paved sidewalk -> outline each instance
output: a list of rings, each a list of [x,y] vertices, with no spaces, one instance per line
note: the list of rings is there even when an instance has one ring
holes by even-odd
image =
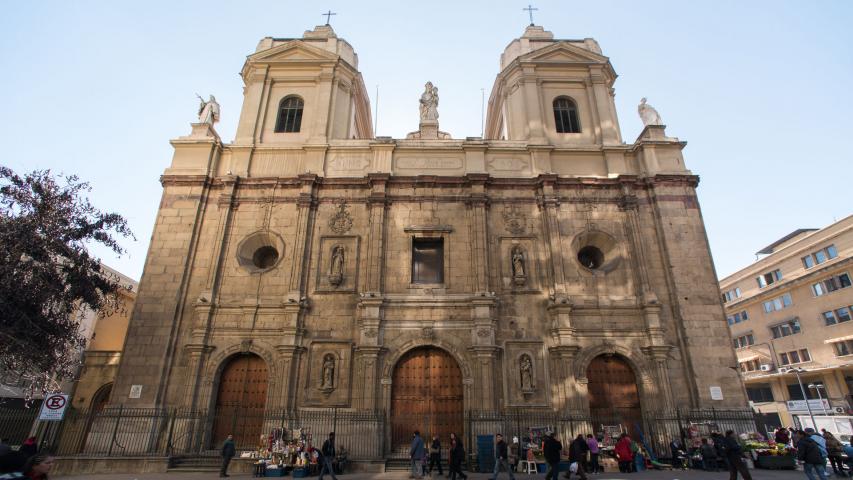
[[[648,471],[630,474],[610,473],[588,476],[590,480],[727,480],[729,472],[707,472],[695,470],[681,471]],[[116,474],[69,476],[52,476],[53,479],[72,480],[157,480],[165,479],[188,480],[218,479],[218,472],[209,473],[174,473],[152,474]],[[750,471],[754,480],[806,480],[805,474],[801,471],[755,469]],[[370,473],[363,473],[338,475],[339,480],[408,480],[407,472]],[[517,474],[516,480],[544,480],[544,474],[533,475]],[[492,474],[469,473],[469,479],[474,480],[488,480]],[[229,477],[235,479],[248,479],[253,477],[249,474],[236,474]],[[447,480],[447,477],[434,476],[431,480]],[[498,480],[508,480],[508,476],[503,472]],[[316,476],[305,480],[318,480]],[[577,480],[578,476],[572,476],[572,480]],[[289,476],[282,478],[293,479]],[[836,477],[829,476],[831,480]],[[429,480],[429,476],[423,479]]]

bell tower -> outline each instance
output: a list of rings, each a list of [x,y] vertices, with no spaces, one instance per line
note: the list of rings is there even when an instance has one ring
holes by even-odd
[[[553,33],[540,26],[529,25],[521,37],[512,41],[501,54],[500,69],[490,95],[485,138],[499,140],[524,140],[530,143],[559,146],[608,145],[621,144],[622,140],[615,108],[613,84],[617,76],[608,58],[602,55],[600,47],[594,39],[572,40],[554,39]]]

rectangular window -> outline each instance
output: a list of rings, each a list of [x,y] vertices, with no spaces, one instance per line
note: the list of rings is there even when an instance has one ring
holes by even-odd
[[[826,248],[827,255],[829,259],[833,259],[837,257],[838,256],[836,248],[834,245],[831,245]]]
[[[742,293],[739,287],[735,287],[737,288],[724,292],[722,295],[723,303],[727,303],[741,297]]]
[[[849,307],[842,307],[835,311],[837,318],[838,323],[846,322],[851,320],[851,315]]]
[[[766,273],[756,278],[756,280],[760,288],[763,288],[776,282],[781,280],[782,276],[781,271],[779,269]]]
[[[747,334],[734,338],[733,341],[734,348],[738,349],[748,347],[746,346],[754,345],[754,338],[753,334]]]
[[[827,256],[825,252],[826,251],[820,250],[822,251],[815,252],[814,255],[815,260],[816,264],[820,264],[826,261],[827,260]]]
[[[800,363],[801,361],[798,351],[790,351],[792,352],[788,352],[788,355],[791,363]]]
[[[798,319],[795,319],[790,321],[771,327],[771,330],[774,338],[779,338],[795,334],[800,333],[800,325]]]
[[[812,268],[815,265],[823,263],[828,260],[836,258],[838,256],[836,247],[834,245],[830,245],[825,248],[802,257],[803,264],[806,269]]]
[[[799,383],[788,384],[789,399],[794,400],[804,400],[803,395],[803,390],[805,390],[806,396],[809,399],[818,399],[815,389],[810,389],[807,387],[807,383],[804,379],[802,389]],[[815,382],[819,384],[822,382]]]
[[[837,356],[845,356],[850,355],[853,351],[853,342],[849,341],[836,342],[834,345]]]
[[[774,400],[772,390],[769,385],[765,384],[758,384],[746,387],[749,400],[750,400],[756,403],[767,402],[773,402]]]
[[[811,361],[810,355],[807,349],[801,349],[799,351],[801,359],[802,362],[806,362]]]
[[[443,259],[443,239],[423,238],[414,238],[412,244],[412,284],[439,284],[443,283],[444,264]]]
[[[783,365],[787,365],[791,363],[789,360],[787,353],[782,353],[780,354],[781,360],[781,364]]]
[[[848,273],[844,273],[839,275],[833,276],[812,285],[812,289],[815,296],[821,296],[835,291],[841,289],[851,287],[851,280]]]
[[[811,361],[810,355],[807,349],[793,350],[795,351],[784,352],[780,354],[781,362],[782,365],[786,365],[807,362]]]
[[[809,255],[802,258],[803,264],[806,269],[808,269],[812,268],[815,264],[812,256],[810,255]]]
[[[821,296],[827,293],[823,284],[821,283],[817,283],[812,285],[812,289],[815,296]]]
[[[792,299],[791,294],[787,293],[783,295],[764,302],[763,304],[764,312],[767,313],[784,309],[792,305]]]
[[[827,326],[836,324],[837,322],[835,315],[833,311],[828,311],[822,313],[825,323]]]

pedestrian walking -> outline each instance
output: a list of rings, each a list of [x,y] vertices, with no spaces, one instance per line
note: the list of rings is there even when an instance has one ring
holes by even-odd
[[[804,471],[809,480],[827,480],[827,475],[825,470],[826,458],[822,453],[817,442],[814,439],[812,435],[805,431],[799,431],[795,433],[795,439],[797,450],[797,459],[802,462]]]
[[[586,439],[589,449],[590,455],[589,468],[589,472],[595,474],[602,473],[602,468],[598,461],[599,457],[600,449],[598,441],[592,434],[587,434],[587,439]]]
[[[702,457],[703,467],[704,471],[712,471],[719,472],[718,456],[715,447],[709,443],[708,439],[703,437],[701,440],[700,452]]]
[[[320,453],[321,453],[322,467],[320,472],[319,479],[322,480],[325,473],[329,473],[332,477],[333,480],[337,480],[336,477],[333,466],[333,462],[336,456],[335,441],[335,432],[330,432],[327,438],[322,445]]]
[[[514,480],[514,475],[509,466],[508,459],[508,447],[501,434],[499,432],[496,436],[495,461],[492,480],[496,480],[502,467],[509,474],[510,480]]]
[[[423,466],[425,455],[425,447],[419,431],[415,430],[410,450],[411,466],[411,474],[410,478],[423,478]]]
[[[742,476],[744,480],[753,480],[742,458],[742,449],[737,438],[732,430],[727,430],[724,439],[724,447],[730,474],[730,480],[737,480],[738,472]]]
[[[19,471],[14,471],[4,475],[0,475],[0,479],[44,480],[48,480],[48,475],[52,469],[55,459],[52,455],[41,453],[43,454],[36,454],[30,457]]]
[[[583,480],[587,479],[585,472],[585,465],[587,458],[587,454],[589,451],[589,447],[586,440],[582,434],[578,434],[576,438],[571,442],[569,450],[569,460],[571,464],[576,464],[577,467],[571,466],[571,468],[576,468],[575,473]],[[564,475],[565,478],[571,478],[571,470]]]
[[[519,440],[517,436],[513,436],[512,442],[509,446],[509,458],[508,456],[510,466],[513,472],[517,472],[517,467],[519,460],[519,455],[520,451]]]
[[[468,477],[462,471],[462,465],[465,459],[465,451],[461,441],[453,434],[451,434],[451,449],[449,455],[450,456],[449,463],[449,468],[450,480],[456,480],[458,475],[461,480],[467,480]]]
[[[437,435],[434,435],[429,451],[429,463],[428,472],[431,476],[433,468],[437,465],[439,474],[440,476],[444,476],[441,463],[441,446],[439,438]]]
[[[633,454],[631,448],[631,439],[626,433],[622,433],[620,436],[614,449],[616,454],[619,466],[619,471],[622,473],[630,473],[632,470]]]
[[[560,455],[563,448],[562,444],[555,433],[551,432],[545,437],[543,444],[543,454],[547,464],[548,464],[548,469],[544,480],[557,480],[559,475],[559,469]]]
[[[229,434],[223,444],[221,449],[222,463],[220,471],[220,477],[229,477],[227,470],[230,463],[232,459],[236,454],[236,450],[232,435]]]
[[[835,475],[838,476],[845,476],[843,464],[843,448],[841,442],[830,432],[824,429],[822,429],[824,440],[825,438],[827,452],[829,461]]]

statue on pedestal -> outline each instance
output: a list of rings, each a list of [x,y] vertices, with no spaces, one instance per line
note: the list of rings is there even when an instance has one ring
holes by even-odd
[[[332,252],[329,275],[329,281],[332,285],[339,286],[343,281],[344,259],[344,246],[338,245],[333,248]]]
[[[439,103],[438,89],[430,82],[425,83],[425,90],[420,99],[420,118],[421,122],[430,121],[437,121],[439,116],[437,111],[438,101]]]
[[[198,110],[199,123],[213,125],[220,120],[220,106],[213,95],[209,95],[209,100],[205,101],[201,96],[197,95],[200,101],[199,112]]]
[[[327,354],[324,358],[322,367],[322,371],[321,386],[320,385],[321,390],[330,390],[334,389],[334,378],[335,360],[333,355]]]
[[[638,111],[639,115],[643,122],[644,126],[655,125],[663,125],[662,119],[656,109],[650,105],[646,103],[647,99],[643,97],[638,107]]]
[[[520,364],[521,386],[523,392],[530,392],[535,389],[533,381],[533,367],[532,360],[529,355],[525,354],[520,357]]]
[[[523,251],[521,247],[517,246],[512,249],[511,255],[513,279],[517,286],[524,285],[527,277],[525,270],[525,260]]]

